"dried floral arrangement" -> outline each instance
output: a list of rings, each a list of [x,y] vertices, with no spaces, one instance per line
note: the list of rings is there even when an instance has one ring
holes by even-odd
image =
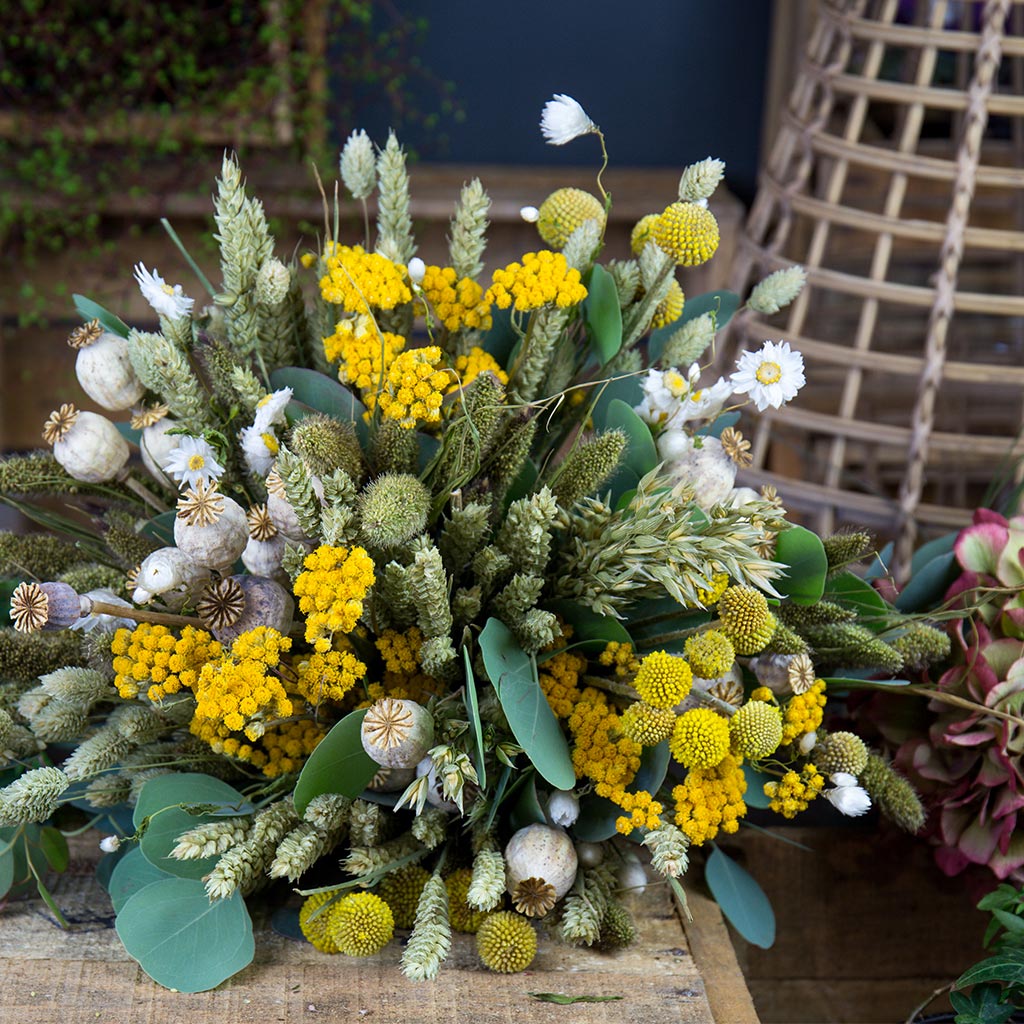
[[[675,273],[714,256],[719,228],[707,204],[725,169],[710,158],[685,169],[677,195],[635,226],[632,259],[598,263],[611,197],[563,187],[524,213],[545,245],[482,281],[489,199],[477,180],[465,185],[455,209],[444,266],[416,257],[404,154],[393,134],[381,150],[355,131],[340,154],[341,181],[357,202],[377,196],[376,237],[347,245],[333,228],[292,266],[277,258],[260,202],[247,194],[237,162],[225,157],[215,199],[222,287],[191,264],[211,300],[205,308],[140,264],[136,279],[159,319],[160,332],[133,330],[106,309],[77,296],[86,323],[69,339],[84,392],[125,423],[63,403],[44,425],[51,450],[0,462],[0,495],[52,530],[49,534],[0,538],[0,573],[12,578],[12,629],[0,630],[0,746],[9,768],[0,797],[0,881],[41,880],[45,857],[59,864],[61,835],[46,821],[65,802],[103,817],[106,878],[124,945],[156,981],[187,992],[211,988],[249,963],[255,947],[245,897],[282,878],[303,893],[296,926],[321,951],[367,957],[409,928],[401,969],[410,979],[434,979],[450,948],[452,929],[475,933],[481,963],[501,973],[526,969],[536,953],[538,925],[571,944],[617,948],[637,934],[621,897],[649,880],[639,854],[679,897],[691,852],[710,849],[705,877],[727,913],[753,942],[771,944],[773,915],[754,879],[713,843],[738,829],[751,804],[791,819],[819,795],[851,815],[904,785],[895,818],[919,808],[912,790],[854,734],[822,729],[827,686],[858,686],[857,668],[893,674],[909,661],[941,655],[941,633],[888,643],[859,618],[896,613],[846,568],[871,547],[859,533],[822,540],[787,521],[778,495],[733,486],[750,447],[736,427],[740,402],[779,408],[804,385],[802,358],[781,341],[742,355],[732,376],[705,383],[703,362],[740,299],[727,293],[686,299]],[[602,133],[573,98],[556,95],[540,124],[552,145]],[[794,299],[804,279],[794,267],[758,283],[745,305],[770,314]],[[33,499],[71,494],[84,516],[63,516]],[[168,942],[165,924],[172,907],[179,930]]]

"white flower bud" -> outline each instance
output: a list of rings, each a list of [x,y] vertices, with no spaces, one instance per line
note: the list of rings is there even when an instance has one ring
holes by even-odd
[[[573,825],[579,816],[580,810],[579,801],[574,792],[558,790],[551,794],[548,803],[548,814],[550,819],[555,825],[567,828]]]
[[[121,844],[120,838],[116,836],[105,836],[99,843],[100,850],[105,853],[114,853],[120,848]]]
[[[817,743],[817,737],[816,732],[812,731],[804,734],[801,738],[798,746],[801,754],[805,756],[811,752]]]
[[[830,790],[826,790],[823,794],[844,816],[861,816],[871,808],[871,800],[866,790],[855,784],[842,783]],[[834,781],[837,776],[832,776]]]
[[[530,223],[536,223],[539,219],[539,209],[533,206],[525,206],[520,209],[520,215],[523,221]]]
[[[419,285],[422,281],[425,274],[426,266],[423,260],[418,257],[413,257],[408,263],[407,268],[410,279],[414,284]]]

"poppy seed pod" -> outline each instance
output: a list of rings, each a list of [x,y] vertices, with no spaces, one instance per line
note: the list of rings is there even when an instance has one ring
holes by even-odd
[[[44,428],[43,438],[53,445],[53,454],[60,465],[75,479],[83,482],[98,483],[114,479],[124,467],[130,455],[128,444],[112,422],[99,414],[76,410],[72,404],[65,404],[51,415]]]
[[[411,768],[419,763],[433,743],[434,732],[432,715],[423,706],[411,700],[403,699],[385,698],[375,702],[364,717],[361,728],[361,739],[364,750],[377,764],[393,768]]]
[[[88,396],[99,405],[108,410],[117,411],[128,409],[142,397],[146,388],[136,375],[129,356],[127,339],[106,331],[79,347],[75,368],[79,383]]]
[[[567,894],[575,879],[578,866],[577,854],[572,841],[564,830],[540,824],[534,824],[522,828],[513,835],[504,851],[506,866],[506,889],[512,895],[520,883],[529,879],[541,880],[552,887],[556,902]]]
[[[213,629],[214,636],[224,645],[230,644],[241,634],[262,625],[275,630],[285,636],[290,632],[294,610],[294,600],[284,588],[272,579],[244,574],[226,578],[238,584],[242,592],[242,609],[240,615],[231,624]]]
[[[245,512],[234,500],[219,493],[215,485],[207,486],[201,482],[186,493],[179,503],[174,529],[175,544],[194,564],[218,571],[229,570],[239,558],[247,543],[249,535]]]

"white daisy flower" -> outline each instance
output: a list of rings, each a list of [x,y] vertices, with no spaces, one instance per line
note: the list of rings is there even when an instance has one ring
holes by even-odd
[[[698,388],[699,367],[693,366],[685,377],[678,369],[650,370],[642,384],[644,399],[634,410],[649,425],[662,427],[667,430],[679,430],[688,422],[704,418],[712,418],[718,414],[733,391],[733,384],[722,378],[709,387]]]
[[[701,388],[691,387],[682,402],[682,408],[673,424],[717,416],[734,390],[732,382],[720,377],[712,386]]]
[[[285,410],[293,395],[293,390],[289,387],[285,387],[263,397],[257,404],[252,427],[260,434],[271,431],[273,427],[285,425],[286,421]]]
[[[170,452],[163,461],[162,468],[177,481],[182,488],[195,488],[201,480],[206,486],[223,475],[224,469],[217,461],[214,449],[204,439],[190,436],[182,436],[177,447]]]
[[[835,788],[824,791],[823,796],[827,799],[843,814],[847,816],[861,816],[871,808],[871,800],[866,790],[857,784],[857,778],[850,773],[838,772],[830,776]]]
[[[759,411],[769,408],[779,408],[794,397],[805,383],[804,364],[801,354],[790,349],[788,342],[781,340],[777,342],[766,341],[760,352],[742,352],[737,364],[737,370],[731,375],[730,380],[736,393],[747,393]]]
[[[243,429],[239,435],[246,464],[251,473],[261,479],[265,478],[272,468],[279,450],[279,443],[275,434],[272,429],[261,430],[255,425]]]
[[[540,126],[545,139],[551,145],[563,145],[580,136],[596,131],[597,127],[577,101],[570,96],[563,94],[555,94],[554,98],[547,102],[543,109]]]
[[[184,295],[181,285],[168,285],[155,269],[151,272],[140,262],[135,268],[135,276],[144,297],[158,314],[174,320],[191,315],[194,300]]]

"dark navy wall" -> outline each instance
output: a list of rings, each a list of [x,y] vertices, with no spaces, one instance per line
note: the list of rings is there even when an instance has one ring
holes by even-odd
[[[576,97],[605,132],[613,165],[678,166],[712,155],[725,160],[730,187],[748,199],[755,184],[771,9],[767,0],[524,0],[398,0],[403,15],[426,18],[429,24],[421,59],[439,78],[452,81],[466,116],[461,123],[445,120],[443,143],[422,130],[402,131],[403,140],[425,160],[522,164],[585,164],[600,159],[596,140],[586,139],[561,147],[546,146],[537,127],[542,106],[553,93],[564,92]],[[362,125],[379,141],[388,128],[386,110],[368,110]],[[426,110],[436,105],[437,95],[428,88],[417,97]],[[337,126],[340,142],[351,126]]]

